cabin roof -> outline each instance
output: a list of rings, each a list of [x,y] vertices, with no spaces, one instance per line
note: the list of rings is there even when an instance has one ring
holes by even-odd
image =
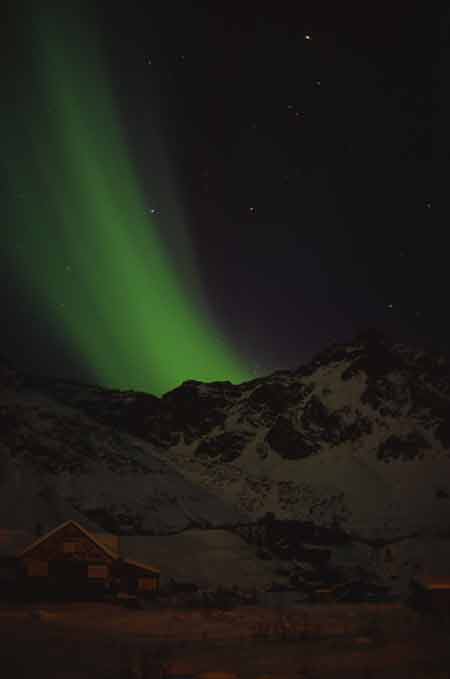
[[[119,554],[120,548],[120,538],[116,535],[109,533],[93,533],[92,531],[91,536],[93,537],[99,542],[115,553]]]
[[[157,568],[148,564],[143,563],[132,559],[129,559],[125,558],[124,561],[125,563],[145,570],[154,574],[160,574],[160,569]]]
[[[57,533],[67,526],[69,525],[73,525],[84,535],[104,552],[108,556],[116,561],[119,557],[118,553],[113,551],[100,541],[93,534],[89,532],[74,520],[69,520],[59,525],[34,541],[30,544],[18,554],[19,557],[23,557],[39,545],[45,541],[51,536]]]

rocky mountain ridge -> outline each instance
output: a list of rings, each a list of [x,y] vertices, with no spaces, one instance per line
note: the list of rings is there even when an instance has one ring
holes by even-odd
[[[347,344],[335,345],[317,355],[309,364],[292,371],[283,370],[236,386],[228,382],[186,382],[159,398],[144,393],[124,392],[71,382],[19,376],[9,367],[0,372],[0,410],[1,444],[3,479],[11,478],[12,470],[5,471],[5,458],[20,468],[32,464],[47,481],[52,474],[54,491],[67,507],[105,528],[138,533],[170,531],[196,525],[261,526],[266,516],[274,516],[269,542],[271,550],[291,561],[307,558],[320,561],[320,554],[311,552],[304,526],[333,531],[341,558],[376,568],[389,543],[396,565],[408,563],[408,569],[431,568],[431,554],[438,550],[442,564],[450,563],[450,366],[447,359],[388,342],[376,332],[367,332]],[[64,440],[65,445],[42,443],[46,419],[52,419],[51,441]],[[267,542],[258,528],[245,537]],[[108,481],[98,465],[108,466]],[[424,540],[430,542],[421,562]]]

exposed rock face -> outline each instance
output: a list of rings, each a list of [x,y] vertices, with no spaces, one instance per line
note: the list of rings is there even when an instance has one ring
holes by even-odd
[[[203,439],[197,447],[195,453],[197,457],[218,459],[222,462],[231,462],[238,458],[249,437],[244,434],[235,432],[224,432],[223,434]]]
[[[274,451],[275,451],[282,457],[286,459],[298,459],[305,458],[320,451],[320,445],[308,439],[308,437],[297,430],[293,425],[290,419],[285,416],[280,416],[276,421],[275,425],[271,428],[266,436],[266,440]]]
[[[420,432],[414,431],[403,437],[392,435],[387,438],[379,447],[377,453],[378,458],[386,462],[399,459],[403,461],[412,460],[418,458],[423,459],[425,452],[430,446],[428,442]]]
[[[50,397],[108,426],[144,440],[153,445],[186,476],[256,517],[273,510],[288,518],[314,518],[321,521],[356,517],[359,511],[357,495],[361,492],[360,506],[371,503],[380,531],[386,522],[393,527],[401,522],[392,515],[398,510],[399,490],[395,490],[396,502],[389,500],[394,476],[402,475],[400,464],[407,464],[414,485],[420,478],[419,466],[413,473],[411,462],[427,465],[428,483],[433,483],[429,471],[449,464],[450,426],[450,367],[444,359],[388,343],[377,333],[372,331],[360,335],[350,344],[331,347],[317,355],[309,364],[294,371],[283,371],[239,385],[226,382],[203,383],[190,381],[159,398],[140,393],[110,391],[66,382],[38,383],[31,385]],[[3,409],[0,413],[6,430],[18,428],[13,409]],[[75,442],[71,447],[71,464],[82,466],[88,452],[80,453]],[[46,458],[45,449],[36,447],[36,457]],[[66,432],[78,427],[76,420],[66,424]],[[64,452],[58,460],[47,464],[63,466]],[[338,506],[332,498],[343,497]],[[378,485],[381,496],[375,501]]]

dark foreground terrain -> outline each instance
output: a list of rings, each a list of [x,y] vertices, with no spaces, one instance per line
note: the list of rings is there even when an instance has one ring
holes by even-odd
[[[379,677],[386,679],[447,679],[450,675],[450,628],[443,618],[426,618],[401,605],[382,605],[378,604],[306,606],[288,609],[270,609],[258,607],[242,607],[230,611],[169,609],[131,610],[111,604],[52,604],[32,608],[28,606],[4,606],[0,609],[1,657],[1,676],[10,679],[29,677],[51,679],[150,679],[162,677],[199,677],[204,673],[228,673],[241,679],[304,679],[345,677],[349,679]]]

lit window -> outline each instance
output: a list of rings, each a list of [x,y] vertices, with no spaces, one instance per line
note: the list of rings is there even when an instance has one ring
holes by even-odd
[[[88,565],[88,578],[97,579],[108,579],[108,567],[105,565]]]
[[[63,543],[63,553],[68,554],[72,554],[76,552],[77,551],[78,543],[75,541],[68,541]]]
[[[147,578],[143,577],[145,578],[139,578],[138,581],[138,587],[139,591],[152,591],[156,589],[156,584],[154,579],[152,578]]]

